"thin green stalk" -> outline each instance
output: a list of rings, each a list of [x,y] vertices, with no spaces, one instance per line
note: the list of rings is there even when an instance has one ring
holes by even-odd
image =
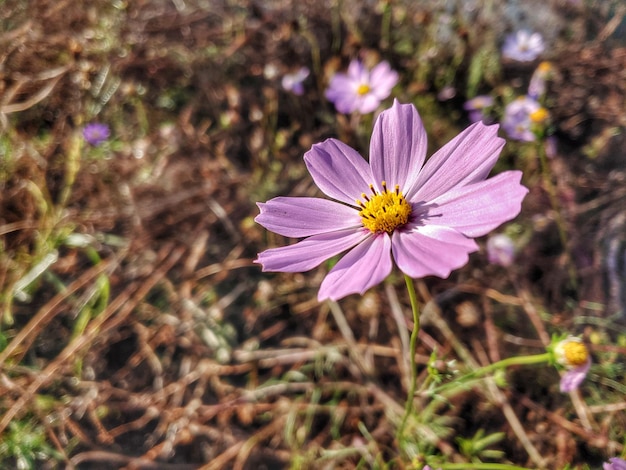
[[[455,379],[451,382],[444,384],[429,391],[429,393],[435,394],[439,394],[448,390],[449,389],[461,386],[466,382],[470,380],[486,376],[492,372],[515,365],[528,365],[549,362],[551,359],[551,353],[543,353],[541,354],[526,356],[516,356],[504,359],[494,363],[474,370],[465,375]]]
[[[414,325],[410,339],[410,378],[409,389],[405,406],[405,410],[403,418],[397,434],[398,439],[403,436],[407,420],[413,409],[413,404],[416,387],[416,380],[417,374],[415,357],[417,340],[420,326],[419,319],[420,312],[414,285],[412,278],[405,274],[404,276],[410,299],[413,316]]]
[[[577,285],[576,273],[568,242],[568,238],[564,220],[562,215],[559,201],[555,187],[552,180],[552,176],[548,162],[543,140],[539,140],[537,147],[537,152],[539,156],[541,171],[544,183],[545,189],[547,191],[550,202],[555,215],[555,219],[559,236],[566,258],[571,287],[576,289]]]

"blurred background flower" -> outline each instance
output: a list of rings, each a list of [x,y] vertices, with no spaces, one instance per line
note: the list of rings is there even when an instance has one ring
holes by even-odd
[[[536,140],[536,136],[533,130],[533,117],[542,107],[537,101],[525,95],[514,100],[506,106],[502,122],[502,127],[511,139],[523,141],[531,142]]]
[[[325,95],[328,100],[334,103],[337,111],[346,114],[357,111],[363,114],[373,112],[386,97],[390,96],[392,88],[398,83],[398,73],[392,69],[387,61],[381,62],[369,70],[358,60],[352,60],[349,65],[347,74],[338,73],[333,76]]]
[[[558,342],[554,348],[556,362],[564,367],[568,370],[562,377],[560,383],[560,388],[561,392],[569,392],[578,388],[586,376],[591,366],[591,359],[588,349],[580,338],[571,336]]]
[[[110,130],[107,124],[99,123],[95,122],[86,125],[83,130],[83,137],[90,145],[97,146],[99,145],[108,139],[110,135]]]
[[[603,466],[603,470],[626,470],[626,460],[624,460],[620,458],[611,458],[610,460],[609,458],[609,463],[604,463]]]
[[[291,92],[299,96],[304,93],[304,87],[303,83],[306,78],[308,78],[310,71],[307,67],[303,66],[295,72],[286,74],[282,78],[281,83],[283,88],[287,91]]]
[[[546,93],[547,82],[553,74],[554,69],[551,63],[547,61],[543,61],[538,66],[531,78],[528,89],[528,96],[536,100],[540,100]]]
[[[468,117],[471,122],[483,121],[487,123],[491,120],[489,116],[484,111],[493,106],[494,102],[493,98],[488,95],[479,95],[465,102],[463,106],[464,110],[468,111]]]
[[[521,62],[529,62],[534,60],[544,52],[545,46],[542,35],[536,32],[532,33],[527,30],[520,30],[506,37],[502,50],[502,54],[503,58]]]
[[[513,264],[516,249],[513,240],[505,234],[496,234],[489,237],[486,246],[488,259],[490,263],[507,267]]]

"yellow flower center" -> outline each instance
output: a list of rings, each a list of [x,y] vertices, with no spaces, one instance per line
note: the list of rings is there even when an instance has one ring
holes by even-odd
[[[357,90],[357,94],[362,95],[364,95],[368,93],[371,89],[369,85],[365,84],[362,84],[358,86]]]
[[[545,73],[543,74],[550,72],[552,69],[552,64],[548,61],[543,61],[538,65],[537,70],[541,73]]]
[[[398,185],[395,186],[395,190],[390,192],[387,189],[385,180],[382,184],[383,189],[380,193],[375,190],[373,185],[369,185],[373,195],[361,194],[364,201],[356,200],[360,208],[361,219],[364,226],[374,233],[386,232],[390,234],[397,228],[405,225],[408,221],[412,210],[410,205],[405,199],[399,189]]]
[[[529,115],[531,121],[535,123],[541,123],[547,120],[548,116],[549,116],[548,112],[545,108],[541,107]]]
[[[586,363],[588,359],[589,354],[585,344],[579,341],[569,341],[562,345],[562,351],[565,361],[566,365],[573,367],[577,367],[582,365]]]

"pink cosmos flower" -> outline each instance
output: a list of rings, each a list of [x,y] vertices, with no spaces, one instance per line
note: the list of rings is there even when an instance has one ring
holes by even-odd
[[[364,114],[372,112],[379,106],[380,102],[389,96],[392,89],[398,82],[398,73],[392,69],[385,60],[373,67],[371,71],[366,69],[360,61],[352,60],[349,65],[347,74],[338,73],[333,76],[325,95],[328,100],[334,103],[337,110],[342,113],[348,114],[354,111]]]
[[[626,470],[626,460],[624,460],[620,458],[610,458],[608,463],[604,463],[603,466],[603,470]]]
[[[560,391],[566,393],[574,390],[578,388],[585,378],[591,366],[591,358],[587,348],[581,339],[577,337],[570,336],[557,343],[554,348],[555,357],[558,363],[565,367],[568,371],[561,377],[560,386]]]
[[[577,367],[571,369],[566,372],[562,377],[560,383],[560,391],[564,393],[572,391],[578,388],[583,381],[586,377],[591,365],[591,359],[589,358],[585,363]]]
[[[280,197],[258,204],[260,213],[255,220],[267,229],[284,236],[304,239],[293,245],[270,249],[260,253],[255,261],[263,266],[263,271],[300,272],[312,269],[331,257],[348,251],[327,274],[320,287],[318,298],[336,300],[353,293],[361,293],[384,280],[390,273],[394,262],[402,272],[414,278],[433,275],[444,278],[467,262],[469,254],[479,249],[472,237],[481,236],[518,215],[527,189],[520,184],[521,171],[508,171],[487,179],[505,142],[497,136],[498,125],[486,126],[480,122],[473,124],[439,150],[425,163],[427,144],[426,132],[415,106],[394,101],[393,106],[380,114],[375,123],[370,145],[369,163],[350,147],[332,138],[315,145],[304,156],[305,164],[318,187],[332,199]]]

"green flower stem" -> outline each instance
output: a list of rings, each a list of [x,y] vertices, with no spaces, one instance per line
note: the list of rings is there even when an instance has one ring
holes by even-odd
[[[463,470],[467,469],[480,470],[529,470],[524,467],[521,467],[507,464],[495,463],[456,463],[452,464],[445,464],[437,466],[443,470],[457,470],[455,469]]]
[[[413,316],[414,325],[410,339],[410,378],[409,389],[405,406],[405,410],[403,418],[397,434],[398,439],[403,436],[407,420],[413,409],[413,404],[416,387],[416,382],[417,374],[415,357],[417,340],[420,326],[419,319],[420,312],[414,285],[412,278],[405,274],[404,277],[410,299]]]
[[[568,274],[570,279],[571,287],[575,289],[577,286],[577,280],[576,273],[568,242],[568,238],[564,219],[563,218],[559,201],[555,187],[553,183],[550,168],[546,154],[544,141],[539,139],[537,147],[537,152],[539,157],[543,181],[550,200],[551,205],[555,215],[555,219],[560,240],[566,257],[568,268]]]
[[[551,360],[551,353],[543,353],[541,354],[526,356],[516,356],[504,359],[494,363],[474,370],[461,377],[456,378],[452,381],[428,391],[429,394],[439,394],[448,390],[458,387],[471,380],[480,378],[500,369],[505,369],[508,367],[516,365],[529,365],[550,362]]]

